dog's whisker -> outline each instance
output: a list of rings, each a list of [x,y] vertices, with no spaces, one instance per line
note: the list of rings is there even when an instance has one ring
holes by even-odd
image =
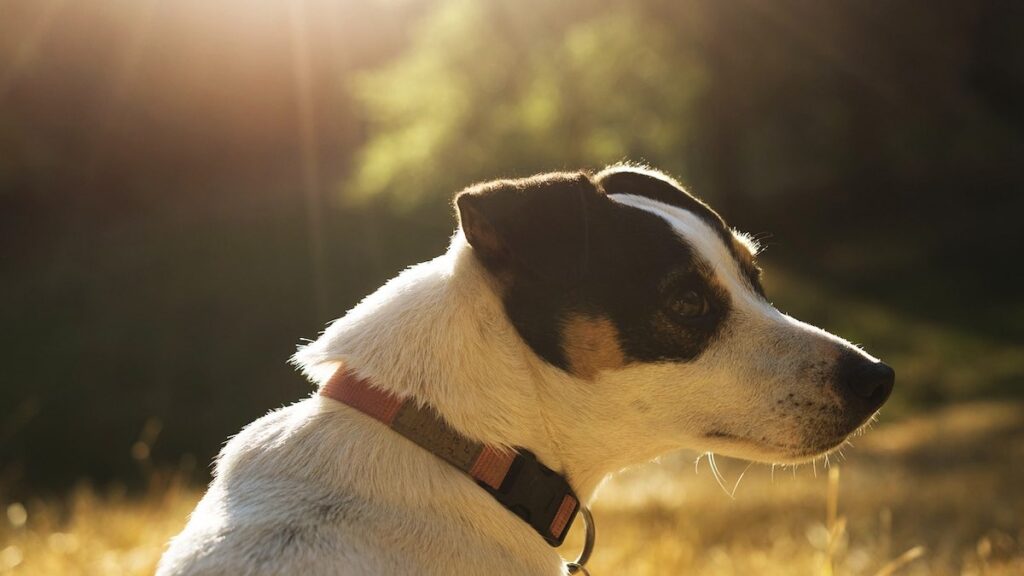
[[[735,483],[732,491],[730,495],[731,499],[735,499],[735,494],[738,488],[746,473],[749,469],[755,462],[749,462],[737,479]]]
[[[733,494],[730,493],[725,484],[724,478],[717,466],[714,453],[709,451],[707,454],[709,463],[714,477],[722,490],[733,500]]]

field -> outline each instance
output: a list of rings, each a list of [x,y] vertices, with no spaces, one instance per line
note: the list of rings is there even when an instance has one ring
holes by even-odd
[[[598,529],[597,548],[590,567],[593,575],[633,574],[882,576],[889,575],[964,575],[993,576],[1024,574],[1024,449],[1024,405],[1013,403],[972,403],[875,427],[827,469],[820,463],[793,468],[774,468],[716,459],[721,478],[714,475],[706,456],[695,465],[693,457],[679,455],[623,473],[604,486],[594,511]],[[151,574],[166,540],[182,527],[200,492],[197,488],[155,478],[149,496],[142,498],[111,492],[100,494],[84,486],[61,501],[4,502],[5,516],[0,533],[0,573],[26,575],[116,575]],[[562,551],[567,556],[575,555],[581,536],[577,527]]]

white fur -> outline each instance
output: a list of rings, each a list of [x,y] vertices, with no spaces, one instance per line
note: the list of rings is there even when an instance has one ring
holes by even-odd
[[[693,363],[632,364],[585,382],[543,362],[524,343],[508,320],[493,283],[459,230],[445,255],[407,270],[368,297],[294,357],[305,373],[321,386],[342,363],[382,388],[436,408],[461,434],[500,447],[524,447],[567,477],[582,501],[589,502],[606,475],[678,448],[713,449],[756,459],[797,458],[806,439],[793,418],[772,424],[765,409],[776,396],[795,390],[821,395],[792,377],[799,354],[829,355],[841,340],[789,318],[757,298],[746,287],[725,247],[702,221],[686,211],[643,198],[618,196],[614,200],[663,217],[710,262],[732,294],[742,323]],[[227,444],[218,460],[214,480],[183,531],[171,543],[158,568],[158,575],[370,574],[474,575],[479,574],[564,574],[563,560],[530,527],[506,510],[465,475],[371,419],[342,404],[316,395],[255,420]],[[710,430],[726,426],[735,439],[709,438]]]

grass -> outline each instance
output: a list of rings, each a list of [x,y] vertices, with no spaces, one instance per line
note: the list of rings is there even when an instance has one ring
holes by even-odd
[[[805,465],[798,468],[774,468],[717,459],[722,482],[715,478],[705,457],[695,466],[692,457],[678,455],[625,472],[604,485],[594,511],[598,529],[597,549],[589,569],[596,575],[629,574],[880,576],[948,575],[1007,576],[1024,574],[1024,470],[1017,464],[1024,456],[1024,403],[972,403],[877,427],[859,440],[839,466]],[[84,486],[60,500],[2,503],[0,522],[0,573],[27,575],[115,575],[151,574],[167,539],[181,529],[201,490],[156,476],[147,497],[130,497],[115,491],[101,494]],[[561,552],[572,557],[582,540],[578,525]]]

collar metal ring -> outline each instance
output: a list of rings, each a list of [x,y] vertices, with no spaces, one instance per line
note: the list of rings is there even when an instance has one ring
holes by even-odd
[[[580,511],[584,520],[586,532],[584,546],[579,556],[574,562],[568,563],[567,567],[569,575],[581,574],[584,576],[590,576],[585,567],[593,551],[596,535],[596,530],[593,518],[591,512],[588,507],[581,507]]]

